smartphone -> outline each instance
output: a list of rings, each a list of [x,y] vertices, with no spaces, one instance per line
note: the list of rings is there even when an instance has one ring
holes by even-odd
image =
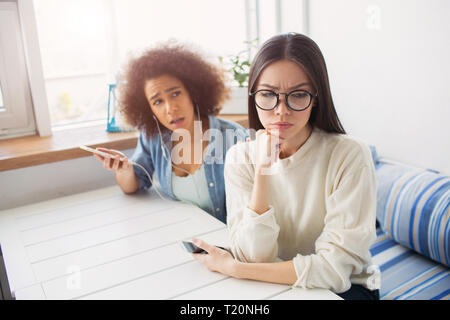
[[[195,253],[206,254],[208,253],[191,242],[183,241],[182,240],[182,244],[185,249],[190,253]],[[228,251],[227,249],[219,246],[215,246],[218,248]]]
[[[103,157],[114,157],[114,155],[104,152],[88,147],[84,145],[82,145],[78,147],[82,149],[84,149],[83,150],[97,154]],[[122,161],[123,161],[123,159],[119,159]]]
[[[79,148],[83,149],[83,150],[97,154],[104,157],[111,157],[112,155],[95,149],[88,147],[84,145],[80,145],[82,146],[79,146]]]
[[[183,241],[182,240],[182,244],[185,249],[190,253],[195,253],[206,254],[208,253],[204,250],[200,248],[191,242]]]

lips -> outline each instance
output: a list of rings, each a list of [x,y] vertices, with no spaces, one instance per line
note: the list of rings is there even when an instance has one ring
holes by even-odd
[[[176,127],[181,127],[184,121],[184,118],[182,117],[178,118],[177,118],[171,121],[170,120],[170,124]]]
[[[286,122],[275,122],[277,123],[272,123],[270,126],[271,128],[281,130],[285,130],[290,128],[294,125],[292,123]]]

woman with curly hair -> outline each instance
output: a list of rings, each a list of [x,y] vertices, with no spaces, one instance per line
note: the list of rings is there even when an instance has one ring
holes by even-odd
[[[111,154],[111,158],[95,155],[98,160],[103,162],[104,168],[114,172],[116,181],[124,193],[130,194],[153,186],[175,200],[180,200],[195,204],[220,220],[226,222],[225,194],[223,173],[225,156],[228,148],[237,142],[245,140],[247,134],[245,129],[238,124],[215,117],[219,112],[223,103],[229,96],[229,90],[225,84],[225,76],[223,71],[207,61],[199,54],[177,43],[166,43],[150,49],[128,63],[123,80],[119,82],[119,106],[127,122],[140,130],[137,146],[130,160],[144,167],[152,179],[138,166],[132,166],[124,154],[115,150],[100,148],[98,150]]]

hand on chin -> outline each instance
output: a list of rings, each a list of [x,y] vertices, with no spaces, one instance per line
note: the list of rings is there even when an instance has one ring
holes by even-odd
[[[284,141],[285,143],[286,137],[286,133],[282,132],[282,130],[271,128],[272,129],[268,129],[268,130],[272,136],[277,137],[279,139],[278,144],[281,145]]]

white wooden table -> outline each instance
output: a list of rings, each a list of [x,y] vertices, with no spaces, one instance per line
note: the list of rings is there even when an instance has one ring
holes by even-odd
[[[160,200],[155,194],[124,195],[118,187],[114,186],[0,212],[0,241],[11,288],[16,299],[222,299],[226,300],[257,299],[341,299],[329,290],[317,289],[305,290],[283,285],[231,278],[208,270],[181,247],[178,242],[196,237],[220,246],[229,246],[226,226],[199,208],[177,202]]]

